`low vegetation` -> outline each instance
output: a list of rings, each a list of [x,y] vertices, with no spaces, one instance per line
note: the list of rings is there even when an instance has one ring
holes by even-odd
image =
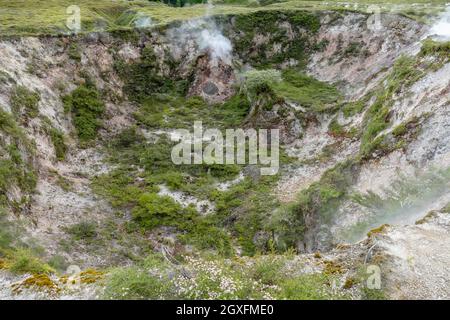
[[[28,119],[37,117],[39,113],[38,105],[40,100],[40,94],[35,91],[31,91],[23,86],[16,86],[11,94],[10,103],[12,111],[16,118],[22,121],[26,121]]]
[[[113,2],[106,0],[80,0],[76,3],[82,11],[81,20],[81,32],[88,32],[104,30],[114,31],[140,27],[139,18],[144,17],[150,18],[151,24],[160,25],[203,16],[209,8],[206,4],[198,4],[190,6],[178,7],[169,6],[162,2],[154,1],[117,1]],[[69,0],[45,0],[45,11],[43,1],[35,1],[27,0],[22,2],[2,0],[0,5],[3,9],[0,16],[0,32],[5,35],[55,34],[66,33],[70,31],[66,24],[68,16],[65,9],[74,4]],[[250,0],[221,0],[214,1],[216,5],[213,11],[217,15],[238,14],[250,14],[255,12],[275,10],[280,11],[285,11],[289,10],[287,19],[296,19],[295,11],[348,10],[366,12],[374,2],[370,0],[350,0],[345,3],[336,0],[330,1],[312,1],[308,0],[280,1],[264,0],[257,3]],[[446,0],[418,0],[413,10],[407,0],[375,1],[380,7],[381,12],[396,12],[417,20],[425,22],[445,7]],[[301,18],[304,25],[314,30],[317,25],[317,21]],[[431,1],[434,6],[428,6]]]
[[[33,192],[36,185],[36,174],[32,162],[35,149],[34,145],[27,137],[12,115],[0,109],[0,132],[4,133],[0,137],[2,144],[0,148],[0,179],[0,205],[5,205],[12,206],[14,210],[19,210],[21,206],[25,204],[28,200],[25,195]],[[25,196],[19,202],[15,201],[10,201],[7,196],[8,191],[12,185],[18,186]]]
[[[49,136],[54,148],[55,154],[57,160],[62,161],[64,160],[66,156],[67,150],[66,140],[62,131],[54,127],[51,122],[48,118],[44,117],[42,121],[43,121],[43,129]]]
[[[104,111],[105,107],[100,95],[100,94],[93,84],[89,84],[82,85],[77,88],[67,96],[63,97],[64,107],[66,112],[70,112],[73,116],[73,123],[77,131],[77,134],[81,144],[85,145],[96,138],[98,130],[101,126],[101,117]]]
[[[149,257],[137,266],[113,270],[106,283],[105,297],[112,299],[292,299],[296,300],[319,299],[342,299],[349,297],[344,293],[336,293],[332,286],[336,277],[320,273],[310,274],[294,274],[286,272],[287,264],[292,261],[292,256],[260,256],[250,260],[243,258],[234,260],[222,259],[185,257],[181,264],[184,271],[174,271],[173,266],[162,257],[153,255]],[[171,280],[167,277],[171,273]]]
[[[275,92],[289,100],[299,103],[303,107],[308,108],[315,112],[321,112],[333,110],[341,97],[340,92],[333,86],[315,79],[295,70],[289,69],[283,72],[283,81],[275,85],[274,88]]]

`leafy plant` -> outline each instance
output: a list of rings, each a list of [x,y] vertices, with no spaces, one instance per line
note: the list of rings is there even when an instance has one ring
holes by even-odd
[[[71,226],[66,229],[66,231],[70,234],[77,240],[89,240],[87,241],[94,239],[97,235],[97,227],[96,223],[85,221],[78,223]]]
[[[64,105],[66,112],[71,112],[74,118],[74,125],[77,130],[77,132],[80,142],[84,144],[96,138],[97,132],[101,125],[101,117],[105,109],[104,104],[100,97],[99,93],[94,86],[81,85],[70,94],[64,97],[63,98]]]
[[[35,91],[31,91],[23,86],[16,86],[13,91],[10,98],[10,102],[12,110],[15,115],[20,118],[20,117],[25,116],[31,118],[37,117],[39,113],[38,105],[40,100],[40,94]]]

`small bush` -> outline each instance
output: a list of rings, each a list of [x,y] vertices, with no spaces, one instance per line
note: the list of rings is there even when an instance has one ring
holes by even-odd
[[[94,239],[97,235],[97,226],[95,223],[84,221],[68,227],[66,231],[70,234],[77,240],[90,240]]]
[[[4,142],[4,138],[0,138],[0,143],[9,156],[10,157],[3,157],[0,160],[0,204],[5,204],[6,200],[4,196],[12,184],[16,184],[25,192],[30,192],[34,190],[36,183],[36,177],[32,163],[28,160],[33,156],[35,150],[35,146],[27,137],[22,129],[18,125],[12,115],[4,111],[0,107],[0,131],[5,135],[9,136],[11,141],[9,145]],[[29,159],[24,159],[24,155],[29,157]]]
[[[149,47],[145,47],[142,51],[141,61],[128,64],[123,61],[118,60],[115,64],[115,68],[118,73],[125,82],[124,91],[128,96],[132,100],[141,102],[154,94],[169,93],[173,95],[184,94],[186,90],[186,82],[181,80],[180,81],[176,81],[167,76],[162,76],[159,67],[156,54],[153,49]]]
[[[77,43],[73,43],[75,42],[71,43],[68,49],[68,53],[69,57],[70,58],[78,62],[82,61],[81,60],[81,53]]]
[[[101,125],[100,117],[101,117],[105,109],[104,103],[101,99],[98,91],[93,86],[81,85],[70,94],[64,97],[63,98],[64,105],[66,112],[71,112],[74,117],[74,125],[77,130],[78,137],[82,143],[86,143],[96,138],[97,132]]]
[[[63,132],[53,126],[49,118],[45,117],[44,116],[43,121],[44,122],[43,127],[44,131],[49,135],[51,140],[54,147],[55,153],[57,160],[62,161],[64,160],[66,155],[67,149],[67,145],[65,144],[65,140]]]
[[[333,295],[332,291],[330,278],[328,276],[321,274],[313,274],[309,275],[305,275],[295,278],[286,280],[280,284],[281,290],[277,298],[281,299],[296,300],[323,300],[337,298]]]
[[[38,116],[39,112],[38,106],[40,99],[40,93],[31,91],[23,86],[17,86],[12,93],[10,98],[11,108],[14,114],[18,117],[25,116],[31,118]]]
[[[133,218],[142,226],[146,228],[151,229],[157,226],[166,224],[181,217],[183,214],[183,208],[169,196],[160,196],[154,193],[147,193],[140,196],[138,204],[133,211]]]
[[[426,39],[423,43],[420,54],[422,56],[426,56],[433,55],[445,58],[450,59],[450,41],[444,42],[440,42],[434,41],[430,39]]]
[[[64,134],[59,130],[55,128],[50,129],[50,135],[55,151],[56,158],[62,162],[65,158],[67,150],[67,147],[65,143]]]
[[[255,281],[259,281],[263,284],[268,285],[278,285],[279,283],[285,275],[282,274],[282,268],[285,262],[280,259],[275,258],[277,257],[267,256],[269,257],[262,258],[256,262],[251,271],[251,276]]]
[[[346,136],[347,133],[343,126],[339,124],[339,123],[336,117],[330,122],[329,127],[329,133],[330,133],[334,136],[339,137]]]
[[[59,255],[56,255],[49,259],[48,261],[48,265],[52,268],[59,271],[65,271],[69,265],[65,258],[64,257]]]
[[[272,86],[277,83],[281,81],[281,75],[280,71],[272,69],[265,70],[254,70],[248,71],[245,75],[245,82],[244,89],[249,97],[253,99],[260,94],[272,91]]]
[[[110,299],[133,300],[154,299],[169,299],[174,298],[174,291],[173,284],[165,278],[150,274],[147,272],[136,267],[130,267],[132,268],[118,269],[113,270],[108,278],[104,294],[105,298]]]
[[[10,258],[10,262],[9,269],[12,272],[22,274],[22,273],[41,274],[47,274],[53,272],[53,269],[48,265],[44,263],[38,258],[29,250],[24,249],[20,249],[14,252]]]
[[[307,108],[311,108],[317,112],[322,112],[334,107],[341,97],[340,93],[333,85],[319,81],[305,74],[293,69],[288,69],[283,72],[283,81],[274,85],[273,88],[277,95],[281,96],[287,99],[298,103]]]
[[[450,213],[450,201],[441,211],[445,213]]]

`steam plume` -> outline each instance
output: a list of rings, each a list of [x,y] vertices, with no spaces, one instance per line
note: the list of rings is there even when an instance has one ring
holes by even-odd
[[[221,61],[227,64],[231,64],[231,59],[232,45],[230,40],[224,36],[221,30],[210,16],[213,6],[209,3],[204,17],[182,23],[182,25],[176,28],[169,30],[167,34],[173,45],[173,53],[176,55],[180,53],[183,47],[187,46],[193,40],[200,51],[208,52],[213,65],[217,65],[220,59]]]
[[[436,36],[437,40],[443,39],[442,40],[446,41],[450,40],[450,6],[447,6],[447,8],[445,12],[441,15],[439,19],[432,27],[430,32],[432,36]]]

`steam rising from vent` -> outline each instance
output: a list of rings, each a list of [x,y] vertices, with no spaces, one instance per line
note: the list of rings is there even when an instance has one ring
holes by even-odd
[[[215,61],[219,60],[219,59],[228,64],[232,63],[231,62],[231,56],[232,46],[230,40],[227,38],[215,27],[202,30],[199,37],[197,39],[200,50],[208,50],[212,60]],[[211,26],[211,24],[208,25]]]
[[[435,36],[438,40],[441,39],[445,41],[446,41],[450,40],[450,6],[447,6],[446,12],[442,14],[439,19],[432,27],[430,31],[431,35]]]
[[[212,63],[215,67],[220,60],[224,63],[230,65],[231,63],[231,59],[232,45],[230,40],[224,36],[222,32],[210,15],[213,6],[209,3],[204,17],[182,23],[179,27],[169,30],[167,34],[173,45],[173,51],[174,55],[179,55],[182,48],[189,44],[189,42],[194,41],[199,50],[206,52],[209,54]]]
[[[438,210],[445,206],[450,200],[450,167],[440,169],[433,168],[413,176],[400,175],[392,184],[384,189],[381,195],[370,191],[366,194],[355,194],[353,200],[363,207],[367,208],[370,213],[368,216],[364,216],[355,224],[343,232],[339,237],[348,242],[355,242],[363,239],[368,231],[383,224],[412,224],[419,219],[423,218],[426,214],[432,210]]]

